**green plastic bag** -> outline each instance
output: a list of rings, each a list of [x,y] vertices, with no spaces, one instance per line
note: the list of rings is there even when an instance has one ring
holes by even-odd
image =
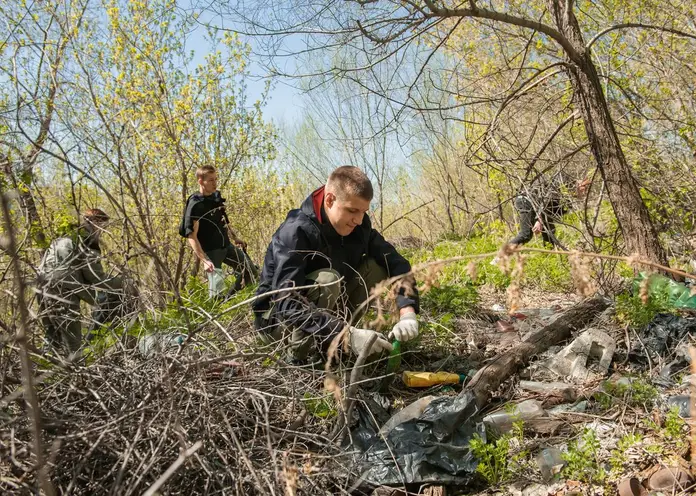
[[[675,308],[691,309],[696,310],[696,295],[692,295],[692,289],[665,276],[657,274],[648,275],[644,273],[640,273],[638,277],[634,279],[633,289],[636,294],[638,293],[642,282],[647,277],[649,281],[648,284],[648,292],[649,298],[663,299],[668,305]]]

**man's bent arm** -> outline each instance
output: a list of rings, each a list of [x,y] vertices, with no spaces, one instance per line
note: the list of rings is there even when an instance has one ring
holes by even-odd
[[[199,225],[199,221],[193,221],[193,231],[188,237],[188,241],[194,252],[199,259],[204,262],[209,260],[207,256],[203,250],[197,237]]]

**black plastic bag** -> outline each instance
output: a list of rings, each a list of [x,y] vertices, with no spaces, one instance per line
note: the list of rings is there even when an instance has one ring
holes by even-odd
[[[687,336],[696,334],[696,317],[685,317],[669,314],[659,314],[640,332],[641,340],[633,343],[629,356],[633,360],[645,365],[648,361],[645,352],[665,358],[675,354],[679,361],[684,360],[689,361],[688,353],[684,353],[684,350],[679,349],[679,345]]]
[[[470,393],[454,397],[443,397],[433,400],[426,408],[421,416],[407,421],[395,427],[383,437],[379,435],[369,415],[359,412],[359,425],[351,432],[353,447],[361,451],[356,460],[362,482],[377,485],[395,485],[433,483],[448,484],[465,484],[471,481],[476,470],[477,462],[470,450],[469,443],[476,433],[485,439],[485,428],[479,420],[475,397]]]

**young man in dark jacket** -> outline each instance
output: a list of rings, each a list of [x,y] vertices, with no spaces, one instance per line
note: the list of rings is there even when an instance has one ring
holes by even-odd
[[[332,339],[348,325],[355,322],[371,288],[389,277],[407,274],[412,270],[409,262],[373,228],[367,215],[373,195],[372,185],[366,175],[357,167],[345,166],[337,169],[330,175],[326,185],[314,191],[302,204],[300,208],[289,212],[286,219],[274,234],[266,253],[261,279],[257,294],[260,298],[254,304],[255,324],[264,337],[278,340],[285,337],[289,339],[291,360],[304,361],[313,346],[326,350]],[[398,291],[396,301],[401,318],[388,337],[406,342],[418,335],[417,313],[419,301],[414,278],[408,275]],[[391,350],[392,346],[385,337],[374,331],[350,326],[348,342],[353,353],[360,354],[367,346],[368,340],[377,333],[377,337],[368,354]],[[312,287],[266,295],[272,290]]]
[[[223,262],[232,267],[236,275],[236,281],[231,293],[241,289],[242,285],[252,283],[258,276],[258,270],[246,253],[246,243],[238,237],[232,229],[226,211],[225,200],[217,189],[218,174],[215,168],[211,166],[204,166],[197,169],[196,176],[200,191],[191,195],[187,200],[180,228],[180,235],[187,238],[195,254],[201,261],[206,272],[212,272],[216,268],[221,268]],[[229,241],[231,236],[234,244]]]

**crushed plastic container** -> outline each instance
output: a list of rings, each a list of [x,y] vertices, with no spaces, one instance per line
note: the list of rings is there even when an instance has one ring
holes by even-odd
[[[157,353],[169,350],[173,351],[182,345],[186,339],[186,334],[170,333],[168,334],[152,334],[145,336],[139,340],[138,345],[139,351],[143,357],[148,358]]]
[[[540,470],[542,477],[545,482],[549,482],[558,474],[565,465],[565,461],[563,460],[561,451],[556,448],[551,447],[543,449],[537,456],[536,460]]]
[[[654,274],[648,275],[644,273],[640,273],[638,277],[634,279],[633,287],[635,295],[639,293],[640,285],[648,277],[648,294],[649,298],[660,299],[667,302],[671,306],[677,308],[696,309],[696,295],[692,295],[692,289],[681,283],[679,283],[668,277],[658,274]]]
[[[213,298],[219,296],[225,289],[225,279],[223,270],[219,268],[215,268],[212,272],[207,272],[208,280],[209,298]]]
[[[691,397],[688,395],[679,395],[670,397],[666,400],[668,408],[672,408],[677,407],[679,412],[679,416],[683,418],[690,418],[690,411]]]
[[[573,401],[576,399],[577,395],[575,388],[573,385],[561,382],[552,382],[548,383],[532,381],[526,381],[524,380],[519,383],[521,389],[545,395],[559,396],[564,398],[568,401]]]
[[[510,411],[500,410],[492,413],[483,418],[483,422],[486,427],[492,428],[502,434],[512,430],[513,423],[520,421],[526,421],[547,415],[545,411],[537,400],[527,400],[515,405]]]
[[[405,407],[395,414],[380,428],[379,433],[381,435],[386,435],[397,426],[407,421],[420,417],[429,404],[437,397],[434,396],[427,396],[417,400],[409,405]]]

